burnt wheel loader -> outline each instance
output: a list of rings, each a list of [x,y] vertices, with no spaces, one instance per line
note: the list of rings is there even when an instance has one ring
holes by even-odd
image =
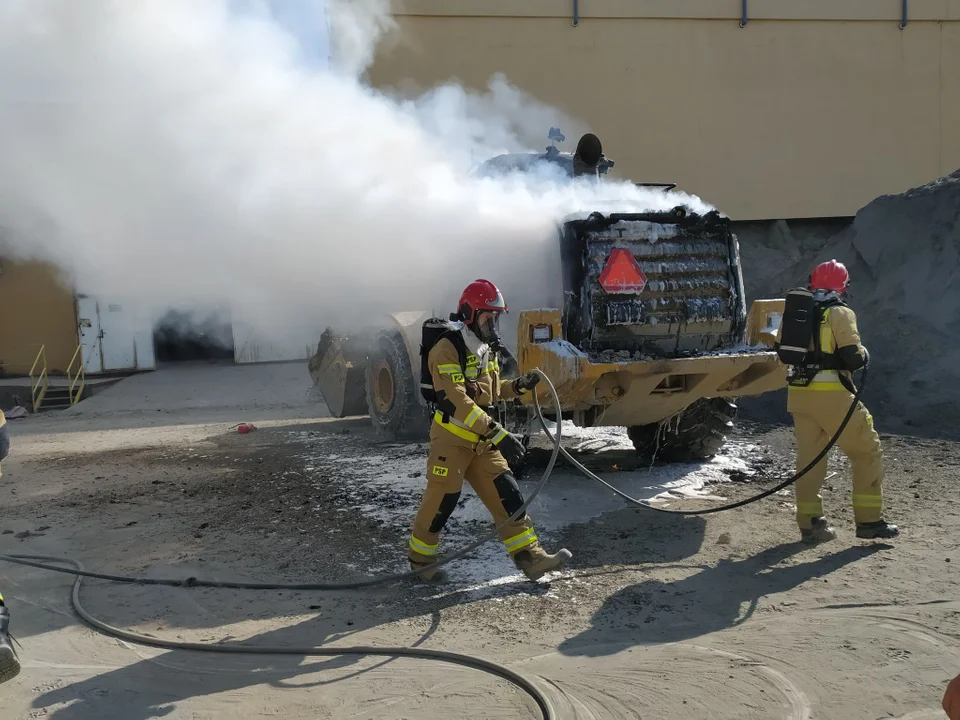
[[[719,453],[736,418],[736,398],[773,391],[786,385],[786,369],[771,350],[783,309],[783,299],[756,300],[746,309],[738,243],[729,219],[714,211],[701,215],[680,204],[667,212],[599,214],[563,221],[558,228],[565,307],[520,311],[514,372],[523,374],[539,366],[554,382],[562,404],[561,417],[581,427],[624,426],[640,457],[647,461],[701,461]],[[392,313],[388,320],[346,335],[327,327],[309,364],[309,373],[335,418],[368,414],[379,436],[389,440],[426,441],[433,411],[419,395],[420,328],[431,312]],[[526,169],[538,162],[555,163],[571,177],[605,174],[614,163],[603,155],[599,139],[584,134],[573,156],[548,146],[546,154],[505,154],[484,162],[477,173],[486,175]],[[504,401],[496,410],[505,428],[527,438],[538,431],[530,399]],[[540,398],[546,413],[553,410],[542,388]],[[672,190],[673,183],[640,183]],[[549,139],[564,139],[553,127]]]

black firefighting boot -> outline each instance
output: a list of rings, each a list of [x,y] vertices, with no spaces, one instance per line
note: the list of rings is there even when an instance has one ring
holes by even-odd
[[[10,615],[8,609],[4,606],[0,604],[0,684],[12,679],[18,675],[21,668],[16,652],[13,647],[12,643],[12,639],[9,633],[9,627]]]
[[[827,542],[836,538],[836,531],[829,525],[824,517],[820,516],[812,518],[812,529],[801,529],[801,542],[810,545],[815,545],[823,542]]]
[[[856,530],[856,537],[862,539],[890,539],[898,536],[900,531],[897,525],[887,523],[886,521],[882,519],[874,522],[858,524]]]
[[[526,576],[530,580],[535,581],[541,578],[546,573],[561,569],[572,556],[572,552],[564,548],[553,554],[546,553],[538,544],[533,547],[522,550],[514,554],[513,559],[515,564]]]
[[[447,582],[449,578],[447,572],[441,568],[435,568],[433,569],[419,572],[416,577],[425,582],[436,584]],[[416,562],[410,559],[410,566],[411,570],[416,571],[434,564],[437,561],[427,562]]]

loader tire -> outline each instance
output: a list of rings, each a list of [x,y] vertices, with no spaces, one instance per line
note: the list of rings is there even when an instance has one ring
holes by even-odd
[[[424,442],[429,439],[429,420],[426,407],[419,402],[419,381],[415,378],[404,341],[398,333],[384,331],[378,334],[371,347],[365,370],[367,407],[374,428],[378,436],[385,440],[402,440]]]
[[[673,420],[661,428],[659,423],[628,428],[628,434],[640,458],[645,462],[661,461],[666,462],[696,462],[710,459],[720,452],[733,428],[738,406],[726,398],[705,398],[694,402],[682,412],[679,421]]]

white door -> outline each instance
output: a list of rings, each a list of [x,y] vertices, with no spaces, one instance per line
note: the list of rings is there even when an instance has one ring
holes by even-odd
[[[97,373],[102,371],[102,362],[100,340],[100,328],[96,298],[82,295],[77,295],[77,312],[83,365],[85,373]]]
[[[99,299],[98,303],[100,332],[100,344],[104,371],[125,370],[132,370],[137,368],[134,338],[135,332],[129,313],[125,312],[124,305],[120,301]]]

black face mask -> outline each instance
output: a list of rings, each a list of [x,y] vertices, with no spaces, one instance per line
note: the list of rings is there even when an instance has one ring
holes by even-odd
[[[490,344],[495,347],[501,345],[499,330],[499,314],[495,313],[489,313],[483,321],[484,322],[476,321],[474,327],[474,332],[482,342]]]

